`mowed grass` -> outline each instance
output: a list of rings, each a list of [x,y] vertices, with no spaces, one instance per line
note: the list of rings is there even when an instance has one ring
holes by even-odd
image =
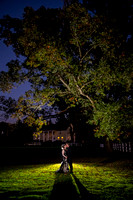
[[[92,195],[92,199],[101,199],[120,200],[118,199],[127,200],[133,200],[133,172],[132,168],[133,164],[132,162],[127,160],[125,161],[115,161],[99,160],[100,161],[93,159],[90,163],[86,163],[76,164],[75,167],[76,169],[74,174],[76,178],[83,185],[85,189],[89,192],[88,197],[90,193]],[[82,191],[85,193],[85,190]],[[85,197],[82,199],[86,199]],[[80,195],[83,196],[83,194]]]
[[[26,198],[33,199],[48,199],[50,193],[53,187],[55,179],[55,173],[54,173],[58,166],[59,165],[44,164],[46,165],[32,165],[18,166],[6,167],[0,170],[0,195],[3,199],[10,199],[8,198],[17,199],[22,199]]]
[[[50,199],[54,200],[59,199],[80,200],[101,199],[120,200],[118,199],[127,200],[133,200],[133,177],[132,162],[127,160],[111,161],[107,159],[89,159],[84,161],[84,160],[73,163],[74,170],[73,174],[58,174],[54,172],[60,167],[60,163],[54,164],[25,165],[12,166],[2,167],[0,169],[0,200],[13,199],[42,199],[46,200]]]

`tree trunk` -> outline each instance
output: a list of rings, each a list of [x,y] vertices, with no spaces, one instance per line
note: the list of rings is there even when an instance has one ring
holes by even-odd
[[[73,124],[71,122],[70,126],[70,130],[71,140],[72,144],[74,141],[74,135]]]
[[[112,153],[113,151],[112,144],[110,140],[106,137],[105,142],[105,148],[108,153]]]

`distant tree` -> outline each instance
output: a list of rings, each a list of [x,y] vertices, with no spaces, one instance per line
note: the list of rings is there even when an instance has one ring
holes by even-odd
[[[27,143],[31,142],[33,139],[33,131],[34,131],[33,127],[29,127],[29,126],[25,124],[20,121],[18,121],[14,124],[4,122],[0,122],[0,146],[22,146]]]
[[[7,98],[4,96],[0,96],[0,117],[4,120],[2,121],[6,120],[11,117],[11,115],[15,113],[16,109],[16,104],[17,104],[16,100],[11,98],[12,97]]]
[[[16,146],[22,146],[29,143],[33,141],[33,134],[35,130],[35,128],[34,127],[30,127],[26,124],[19,120],[15,123],[17,124],[14,124],[14,129],[10,135],[10,136],[11,137],[7,138],[9,142],[8,143],[9,145]]]
[[[47,104],[51,105],[61,97],[66,103],[66,109],[78,106],[82,107],[83,114],[88,118],[88,122],[96,125],[95,134],[98,137],[104,136],[112,140],[119,138],[132,124],[132,82],[132,67],[133,59],[132,55],[127,53],[125,47],[126,43],[114,28],[109,26],[104,18],[89,14],[88,10],[79,3],[74,3],[63,9],[46,9],[43,7],[36,11],[31,8],[26,8],[22,19],[14,19],[8,16],[0,20],[1,28],[1,37],[7,45],[12,45],[17,57],[22,56],[26,59],[21,63],[19,59],[8,63],[9,71],[0,73],[0,83],[2,91],[7,91],[17,83],[21,83],[27,79],[31,84],[31,90],[18,100],[17,111],[15,116],[22,117],[27,116],[27,122],[31,124],[39,123],[41,127],[44,122],[41,113],[36,119],[36,112],[42,109]]]

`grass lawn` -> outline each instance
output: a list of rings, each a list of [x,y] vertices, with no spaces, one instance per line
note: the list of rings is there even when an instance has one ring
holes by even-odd
[[[133,164],[131,160],[112,160],[105,158],[91,158],[91,159],[75,161],[73,164],[74,170],[73,174],[60,174],[55,172],[59,167],[61,163],[53,164],[25,165],[0,167],[0,200],[13,199],[30,199],[37,200],[35,199],[54,200],[66,199],[71,200],[92,200],[92,199],[96,200],[100,199],[111,200],[133,200]]]

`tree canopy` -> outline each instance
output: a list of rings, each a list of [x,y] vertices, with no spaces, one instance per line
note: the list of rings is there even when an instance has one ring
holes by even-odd
[[[85,7],[81,4],[76,2],[67,6],[62,9],[46,9],[42,7],[36,11],[28,7],[24,11],[23,19],[18,19],[7,16],[0,20],[1,28],[0,36],[4,41],[6,45],[11,45],[18,58],[8,63],[8,72],[1,71],[0,76],[0,84],[1,90],[6,91],[11,89],[16,83],[19,84],[28,80],[31,84],[31,90],[27,92],[24,97],[19,98],[15,116],[20,117],[26,116],[29,123],[35,123],[36,118],[42,126],[43,120],[40,110],[44,109],[44,105],[52,105],[61,98],[66,102],[66,109],[78,106],[82,109],[82,114],[88,118],[88,123],[96,125],[95,134],[98,137],[105,136],[112,140],[120,138],[122,134],[130,130],[133,124],[132,117],[132,69],[133,57],[126,48],[127,42],[117,30],[107,22],[106,18],[98,15],[91,15]],[[34,111],[40,111],[37,117]],[[23,57],[23,61],[19,58]]]

